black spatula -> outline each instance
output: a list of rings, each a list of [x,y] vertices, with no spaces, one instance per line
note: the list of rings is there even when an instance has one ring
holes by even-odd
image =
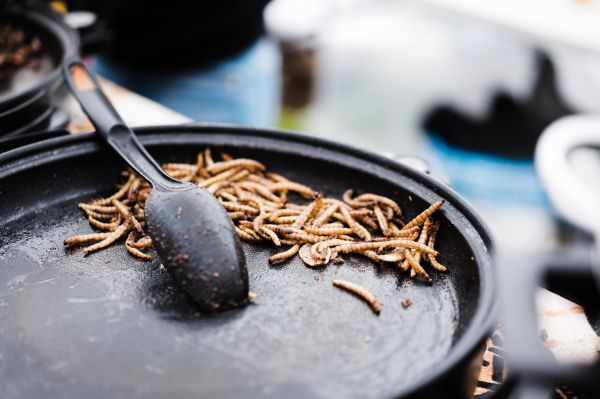
[[[248,283],[246,266],[240,243],[228,214],[212,194],[194,184],[176,180],[167,175],[140,143],[133,132],[123,121],[102,91],[96,79],[81,61],[72,61],[64,69],[66,82],[84,111],[95,126],[96,131],[131,168],[150,183],[153,188],[145,204],[145,214],[153,244],[163,264],[181,286],[198,304],[205,312],[213,312],[243,305],[248,301]],[[74,82],[71,72],[77,72],[81,78]]]

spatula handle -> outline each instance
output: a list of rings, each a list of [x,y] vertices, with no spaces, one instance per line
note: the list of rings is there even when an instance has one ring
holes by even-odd
[[[66,64],[63,71],[66,83],[83,110],[95,127],[97,132],[128,164],[132,169],[149,182],[154,188],[171,189],[185,187],[185,183],[176,180],[167,175],[140,143],[134,133],[125,123],[102,91],[98,81],[81,60],[73,60]],[[73,78],[73,73],[77,74],[76,79]]]

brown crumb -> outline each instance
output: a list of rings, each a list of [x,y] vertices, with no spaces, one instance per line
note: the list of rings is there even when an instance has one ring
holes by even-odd
[[[409,298],[405,298],[401,303],[402,307],[405,309],[409,308],[413,303],[411,299]]]

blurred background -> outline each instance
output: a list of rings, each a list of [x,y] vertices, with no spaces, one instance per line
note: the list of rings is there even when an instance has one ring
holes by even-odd
[[[483,0],[244,0],[211,1],[73,0],[49,2],[52,7],[66,15],[67,23],[79,31],[83,55],[100,75],[130,92],[149,99],[182,116],[174,121],[222,122],[272,128],[284,128],[363,148],[409,163],[445,181],[474,204],[491,226],[502,247],[544,249],[586,237],[555,218],[533,167],[533,153],[538,136],[551,122],[565,115],[600,111],[600,0],[506,0],[502,2]],[[592,183],[598,185],[600,170],[597,154],[588,153],[580,164]],[[141,112],[139,119],[152,125],[154,112]]]

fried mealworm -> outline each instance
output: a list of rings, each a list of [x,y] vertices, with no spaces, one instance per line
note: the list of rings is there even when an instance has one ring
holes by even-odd
[[[318,205],[318,200],[320,203],[320,197],[319,197],[304,209],[296,219],[292,225],[293,228],[299,228],[303,226],[305,222],[309,219],[309,217]]]
[[[96,228],[101,230],[112,231],[113,231],[121,224],[122,220],[121,216],[119,215],[113,222],[105,223],[98,220],[91,216],[88,216],[88,220],[91,225]]]
[[[198,186],[205,188],[215,183],[221,182],[226,180],[240,171],[241,169],[237,168],[233,168],[225,171],[221,173],[204,180],[197,182]]]
[[[127,221],[122,224],[113,232],[109,233],[108,237],[101,241],[93,245],[84,248],[83,251],[87,253],[90,253],[97,250],[102,249],[110,245],[116,241],[120,238],[129,230],[131,222]]]
[[[440,199],[433,204],[413,219],[402,228],[405,230],[414,226],[422,224],[422,223],[444,204],[444,200]]]
[[[260,239],[255,237],[250,234],[245,230],[237,226],[235,226],[235,229],[239,237],[244,240],[249,241],[259,241]]]
[[[317,228],[309,226],[305,226],[304,229],[307,233],[311,234],[320,235],[339,235],[352,234],[354,229],[348,228],[342,228],[344,227],[339,228],[335,227],[331,228]]]
[[[250,206],[244,205],[237,203],[225,201],[221,201],[222,206],[228,211],[242,212],[248,214],[258,214],[259,210],[255,208]]]
[[[309,187],[301,184],[288,181],[284,182],[280,182],[274,184],[269,187],[273,192],[284,191],[292,191],[297,193],[306,198],[313,198],[318,194]]]
[[[128,236],[126,240],[126,248],[129,253],[138,258],[144,260],[151,260],[152,258],[151,256],[140,251],[135,245],[135,234],[132,230]]]
[[[246,159],[240,158],[234,160],[218,162],[206,167],[206,171],[209,173],[216,174],[230,169],[239,167],[252,170],[264,170],[265,166],[261,163],[257,161],[250,159]]]
[[[276,246],[278,247],[282,246],[278,236],[272,230],[265,226],[261,226],[259,230],[261,232],[265,233]]]
[[[394,201],[389,198],[374,194],[366,193],[368,194],[363,194],[355,198],[355,200],[360,201],[373,201],[384,204],[392,208],[396,214],[400,216],[402,215],[402,211],[399,205]]]
[[[423,268],[415,259],[412,255],[410,250],[409,249],[405,249],[404,254],[405,258],[415,272],[415,274],[421,278],[421,279],[427,283],[431,283],[432,281],[428,274],[427,273]]]
[[[324,210],[319,214],[317,216],[313,221],[311,226],[317,228],[322,226],[323,224],[327,223],[332,216],[337,210],[339,206],[337,203],[335,203],[330,205]]]
[[[380,228],[384,236],[388,236],[391,234],[391,230],[390,230],[388,225],[387,220],[381,209],[378,205],[374,205],[374,212],[378,222]]]
[[[342,206],[341,209],[342,214],[346,221],[346,222],[355,233],[361,238],[367,241],[371,241],[371,234],[364,227],[354,220],[347,208]]]
[[[209,167],[213,165],[214,163],[214,159],[213,161],[212,154],[210,148],[206,148],[204,152],[204,160],[207,167]]]
[[[86,243],[97,241],[101,241],[109,237],[112,233],[93,233],[91,234],[85,234],[73,236],[65,239],[63,244],[68,246]]]
[[[436,237],[439,229],[439,223],[434,223],[431,229],[428,242],[428,246],[434,249]],[[431,266],[435,269],[441,272],[445,272],[447,270],[445,266],[437,261],[433,255],[428,254],[428,259]]]
[[[342,198],[344,202],[353,208],[359,208],[372,205],[376,203],[373,201],[358,201],[354,199],[352,199],[353,189],[349,189],[344,193]]]
[[[432,249],[427,246],[414,241],[399,239],[393,239],[395,240],[372,242],[362,242],[337,246],[333,248],[333,251],[345,253],[358,252],[369,249],[376,249],[392,247],[399,248],[416,249],[420,251],[435,255],[437,255],[437,251]]]
[[[287,250],[282,252],[277,253],[269,257],[269,262],[273,264],[281,262],[286,260],[292,257],[297,254],[300,248],[299,244],[295,244]]]
[[[344,280],[337,279],[332,282],[334,286],[341,288],[358,296],[367,302],[375,313],[379,316],[381,309],[381,303],[368,291],[364,288],[357,284]]]

